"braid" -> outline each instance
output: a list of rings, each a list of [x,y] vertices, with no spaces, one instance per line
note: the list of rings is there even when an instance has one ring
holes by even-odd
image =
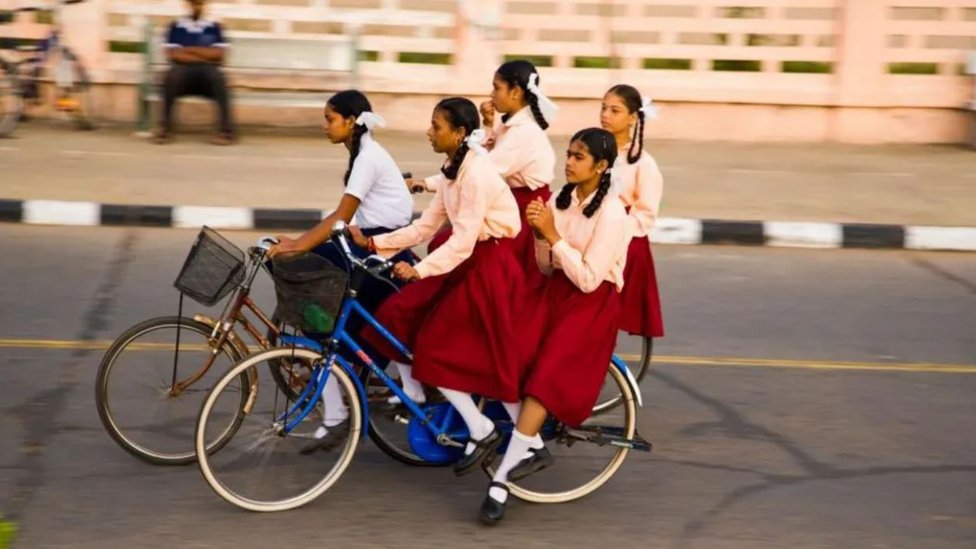
[[[643,111],[638,111],[638,122],[635,126],[634,135],[632,139],[630,148],[628,152],[627,160],[629,164],[634,164],[639,161],[643,148],[644,136],[645,114]]]
[[[457,150],[448,166],[442,167],[441,171],[446,178],[450,180],[454,180],[457,178],[459,170],[469,150],[468,142],[463,142]]]
[[[531,109],[534,118],[538,125],[544,130],[548,129],[549,124],[542,115],[541,110],[538,103],[538,99],[536,95],[530,91],[526,90],[525,95]]]
[[[356,159],[360,152],[362,136],[369,130],[363,125],[359,125],[357,124],[353,131],[352,145],[347,169],[344,175],[344,186],[348,185],[348,181]]]
[[[607,195],[611,186],[611,179],[610,168],[602,174],[599,186],[592,201],[584,208],[583,213],[587,218],[591,218],[599,209],[604,199]]]
[[[572,194],[577,186],[577,184],[569,183],[563,186],[556,200],[556,205],[558,209],[563,210],[567,209],[571,204],[572,198]]]

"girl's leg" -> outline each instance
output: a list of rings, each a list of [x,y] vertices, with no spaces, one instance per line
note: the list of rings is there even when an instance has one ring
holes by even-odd
[[[314,439],[307,444],[301,449],[301,453],[309,453],[319,450],[330,450],[344,441],[348,435],[348,422],[349,412],[348,407],[343,400],[341,390],[335,377],[330,375],[323,390],[321,397],[324,409],[322,423],[314,434]]]
[[[422,404],[426,402],[426,399],[422,384],[412,377],[412,366],[391,360],[391,364],[395,365],[399,374],[403,390],[415,403]],[[388,399],[388,403],[392,405],[397,405],[402,403],[400,398],[395,395]]]
[[[548,413],[544,406],[535,397],[529,396],[523,401],[516,426],[512,433],[509,445],[493,477],[493,483],[506,484],[508,480],[508,474],[513,468],[532,455],[531,450],[544,448],[539,433],[547,417]],[[508,494],[506,490],[497,486],[492,486],[489,490],[489,497],[502,505],[506,502]]]
[[[493,433],[495,429],[494,423],[479,410],[470,394],[450,389],[442,388],[438,388],[446,398],[458,412],[467,426],[471,436],[471,441],[479,441],[484,439]],[[470,455],[476,447],[474,442],[469,442],[465,450],[465,455]]]

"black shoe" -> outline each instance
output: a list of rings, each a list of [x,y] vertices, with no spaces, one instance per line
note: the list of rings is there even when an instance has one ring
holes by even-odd
[[[318,450],[325,451],[330,451],[343,443],[348,438],[350,429],[349,420],[346,420],[341,423],[331,427],[327,427],[328,432],[323,437],[312,440],[300,449],[300,453],[305,455],[313,453]]]
[[[482,523],[489,526],[494,526],[504,518],[506,503],[499,502],[491,497],[490,495],[486,495],[479,512],[479,518]],[[506,493],[509,493],[509,488],[503,483],[492,481],[489,486],[489,490],[493,487],[504,489]]]
[[[507,477],[509,481],[517,481],[553,465],[554,458],[546,447],[538,449],[530,448],[531,455],[521,460],[516,466],[512,468]]]
[[[475,445],[474,451],[470,454],[464,456],[454,464],[454,471],[457,476],[463,476],[473,471],[483,463],[487,457],[496,452],[503,440],[501,434],[497,428],[493,428],[492,432],[484,438],[478,441],[474,441]]]

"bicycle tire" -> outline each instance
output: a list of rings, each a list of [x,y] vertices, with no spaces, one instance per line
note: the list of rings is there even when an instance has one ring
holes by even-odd
[[[260,501],[237,493],[220,481],[211,466],[210,459],[217,453],[206,451],[206,427],[208,418],[221,393],[234,378],[243,374],[262,362],[290,355],[295,356],[313,363],[321,361],[323,355],[307,349],[278,348],[250,355],[233,366],[216,384],[204,400],[200,410],[194,434],[194,441],[198,450],[200,470],[208,485],[224,500],[243,509],[259,512],[275,512],[293,509],[311,502],[328,490],[342,475],[350,463],[358,446],[362,425],[363,412],[356,387],[350,376],[339,365],[333,365],[330,375],[334,375],[348,397],[350,429],[344,448],[334,467],[314,486],[300,494],[273,501]]]
[[[402,448],[394,442],[388,439],[383,430],[377,427],[379,420],[377,413],[370,411],[368,425],[368,432],[370,439],[383,453],[404,464],[417,467],[442,467],[453,464],[449,462],[433,462],[425,460],[416,454],[409,448]],[[373,371],[364,367],[360,375],[363,386],[369,391]]]
[[[618,471],[631,448],[621,447],[616,447],[616,452],[604,468],[597,475],[587,482],[572,489],[555,492],[546,492],[530,490],[518,485],[520,481],[509,483],[511,495],[524,501],[536,503],[563,503],[577,500],[590,494],[605,484]],[[625,408],[625,425],[623,429],[623,436],[631,440],[636,434],[637,413],[636,408],[636,399],[623,373],[611,366],[608,371],[621,393],[622,397],[622,403]],[[494,463],[483,468],[486,473],[491,478],[494,474]]]
[[[650,364],[653,357],[653,338],[646,337],[642,337],[642,353],[634,376],[639,385],[650,369]],[[594,415],[601,414],[613,409],[621,403],[620,396],[606,400],[597,402],[594,407],[593,412]]]
[[[195,448],[185,452],[169,452],[157,450],[135,441],[131,436],[127,436],[113,412],[110,402],[110,379],[119,357],[131,343],[157,329],[177,327],[196,333],[208,339],[212,331],[212,327],[198,321],[184,317],[167,316],[149,319],[131,327],[116,338],[103,357],[96,378],[96,407],[103,426],[112,439],[123,449],[135,457],[150,464],[174,466],[191,464],[196,460]],[[225,433],[210,445],[209,451],[216,451],[228,441],[240,425],[241,418],[239,413]],[[240,353],[229,341],[224,343],[219,352],[235,363],[241,359]],[[250,386],[249,378],[242,377],[241,409],[247,400]]]

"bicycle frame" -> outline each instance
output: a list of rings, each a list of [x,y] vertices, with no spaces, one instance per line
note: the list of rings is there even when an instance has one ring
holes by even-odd
[[[304,420],[313,409],[321,397],[333,363],[337,363],[355,381],[363,411],[364,423],[368,421],[369,412],[366,390],[351,364],[337,352],[341,348],[348,349],[403,402],[407,408],[437,439],[440,444],[461,447],[461,443],[452,438],[461,434],[448,432],[448,428],[456,412],[452,407],[437,426],[431,422],[423,409],[402,390],[396,382],[381,369],[346,330],[346,326],[353,313],[364,320],[401,354],[412,360],[412,353],[355,299],[355,291],[351,290],[344,301],[334,332],[324,345],[305,337],[282,335],[282,346],[292,345],[308,348],[320,353],[326,353],[323,366],[317,367],[313,377],[317,382],[307,384],[306,389],[294,404],[277,419],[283,426],[284,433],[288,433]],[[362,437],[366,436],[368,430],[363,430]]]
[[[250,271],[219,319],[215,320],[203,315],[195,315],[194,319],[213,326],[210,338],[212,342],[210,355],[206,362],[192,375],[179,381],[174,380],[169,391],[170,397],[176,397],[204,376],[212,366],[221,348],[229,340],[238,347],[244,356],[250,353],[235,331],[234,326],[239,323],[261,349],[270,349],[271,342],[262,334],[256,326],[243,312],[248,311],[257,318],[258,322],[273,333],[276,337],[280,337],[280,330],[257,306],[250,297],[250,290],[257,273],[260,269],[263,253],[259,256],[252,253],[251,259],[253,263]],[[175,350],[178,359],[179,348]]]

